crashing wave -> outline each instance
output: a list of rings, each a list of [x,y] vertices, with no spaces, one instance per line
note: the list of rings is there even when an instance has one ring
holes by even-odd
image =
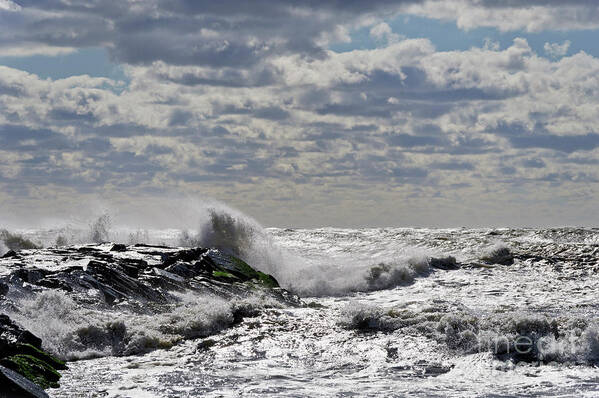
[[[139,354],[161,348],[169,348],[182,340],[208,336],[216,333],[238,322],[241,318],[256,315],[265,308],[281,307],[280,303],[265,297],[253,296],[242,299],[227,300],[214,296],[191,293],[179,294],[177,302],[164,306],[154,305],[151,312],[143,314],[127,311],[122,308],[112,309],[87,307],[77,303],[64,292],[49,290],[40,293],[33,298],[21,300],[10,315],[33,333],[41,338],[46,350],[65,360],[72,360],[105,356],[119,356]]]
[[[234,209],[218,203],[212,203],[194,208],[195,216],[188,219],[198,221],[195,229],[154,231],[117,227],[115,218],[105,212],[90,223],[80,223],[79,227],[71,225],[45,232],[39,236],[45,246],[64,247],[68,245],[112,241],[119,243],[173,245],[185,247],[214,247],[243,259],[258,270],[274,276],[284,288],[303,296],[323,296],[388,289],[413,283],[416,278],[429,275],[431,268],[454,269],[457,265],[453,257],[433,257],[406,247],[400,253],[386,253],[379,257],[376,252],[372,255],[381,259],[376,262],[366,257],[357,258],[322,255],[318,258],[308,258],[281,247],[257,221]]]
[[[484,352],[492,352],[498,359],[528,362],[554,362],[593,365],[599,363],[599,324],[595,321],[591,321],[579,318],[565,319],[557,319],[538,314],[515,313],[507,314],[494,314],[487,316],[477,316],[461,310],[449,312],[433,308],[424,308],[419,311],[404,309],[396,309],[384,310],[378,306],[358,305],[349,305],[341,311],[338,323],[343,327],[364,332],[380,331],[387,332],[401,330],[405,333],[415,333],[424,335],[446,345],[449,350],[463,355]]]
[[[481,256],[481,260],[489,264],[510,265],[514,264],[514,256],[510,248],[506,244],[502,243],[496,243],[496,244],[486,249]]]

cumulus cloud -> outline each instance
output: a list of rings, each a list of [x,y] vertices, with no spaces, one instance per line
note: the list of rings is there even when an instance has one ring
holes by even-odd
[[[325,1],[275,2],[262,0],[249,3],[236,0],[224,0],[219,2],[178,0],[172,1],[152,0],[141,2],[131,0],[119,1],[92,1],[74,0],[67,3],[51,0],[34,1],[20,0],[20,8],[5,0],[0,10],[0,48],[28,45],[55,47],[85,47],[100,46],[108,48],[114,58],[120,62],[132,64],[148,64],[158,60],[173,65],[200,65],[206,67],[222,67],[251,68],[273,55],[296,54],[317,58],[323,56],[323,48],[330,42],[348,40],[347,27],[381,17],[393,15],[405,4],[417,0],[354,2]]]
[[[8,11],[18,11],[22,8],[19,5],[9,0],[0,0],[0,9]]]
[[[453,21],[462,29],[469,30],[481,27],[490,27],[505,31],[524,30],[530,32],[538,32],[548,30],[574,30],[595,29],[599,28],[599,4],[593,1],[583,0],[562,1],[552,0],[513,1],[475,0],[454,0],[450,1],[434,0],[429,0],[405,6],[403,12],[430,18]]]
[[[470,197],[494,203],[495,197],[513,198],[510,186],[550,203],[558,185],[571,194],[583,195],[579,183],[595,184],[599,154],[599,59],[585,53],[567,55],[569,42],[545,46],[551,59],[536,54],[524,37],[503,48],[491,42],[462,51],[438,51],[428,38],[402,39],[380,18],[402,12],[456,20],[463,29],[488,23],[501,29],[536,29],[518,2],[454,1],[298,2],[294,8],[280,2],[261,3],[164,1],[136,2],[47,2],[21,1],[22,10],[0,11],[2,47],[26,48],[29,42],[47,51],[105,45],[116,62],[123,63],[128,83],[83,75],[60,79],[45,79],[18,69],[0,66],[0,191],[3,198],[52,198],[72,204],[68,198],[100,192],[138,197],[163,192],[199,193],[225,199],[242,208],[250,208],[273,224],[280,224],[289,213],[273,214],[276,200],[303,203],[297,219],[333,224],[343,214],[355,214],[360,203],[379,202],[391,210],[400,196],[414,212],[401,214],[406,217],[426,217],[423,198],[453,209],[445,214],[468,214]],[[346,40],[349,28],[366,27],[379,46],[338,53],[327,48],[332,41]],[[543,18],[564,7],[595,7],[587,2],[558,3],[535,1],[531,7]],[[363,218],[377,224],[377,215],[365,212]],[[308,216],[322,213],[322,207],[330,210],[323,219]]]
[[[374,26],[370,30],[370,36],[374,38],[377,42],[392,43],[398,42],[400,40],[401,36],[393,32],[391,28],[388,24],[384,22],[380,22],[380,23]]]
[[[568,39],[561,44],[557,43],[550,43],[546,42],[544,45],[544,49],[546,54],[554,58],[558,58],[566,55],[571,44],[571,43]]]
[[[31,154],[41,164],[52,161],[100,183],[127,180],[129,184],[159,184],[166,179],[173,183],[227,179],[241,182],[291,177],[302,182],[316,179],[380,181],[392,184],[439,184],[437,173],[471,172],[494,160],[495,153],[525,151],[534,148],[570,153],[591,150],[599,145],[594,130],[598,116],[595,105],[579,98],[579,89],[599,90],[599,60],[582,53],[553,62],[535,54],[523,38],[504,50],[481,48],[458,52],[437,52],[425,38],[396,42],[382,48],[341,53],[328,52],[324,59],[306,59],[300,56],[281,56],[272,65],[278,77],[268,85],[236,85],[217,86],[163,78],[187,72],[179,67],[173,70],[161,63],[129,68],[130,86],[119,94],[110,88],[118,82],[84,76],[52,81],[3,66],[0,82],[4,147]],[[457,156],[464,159],[427,159],[432,154]],[[56,152],[53,158],[40,157],[37,148]],[[88,172],[91,166],[100,173]]]
[[[237,0],[209,1],[178,0],[174,1],[150,0],[142,2],[131,0],[116,1],[76,0],[65,2],[53,0],[21,0],[17,2],[3,0],[0,4],[0,48],[5,55],[19,55],[35,53],[52,54],[84,47],[103,47],[108,49],[115,60],[122,63],[146,65],[159,60],[171,65],[193,65],[208,68],[258,68],[264,59],[285,54],[299,54],[317,59],[326,56],[323,52],[330,43],[350,41],[349,31],[361,26],[370,26],[370,34],[379,41],[394,42],[400,38],[383,20],[402,14],[453,21],[462,29],[471,29],[484,26],[507,30],[525,30],[533,32],[551,29],[594,29],[599,27],[599,4],[582,0],[563,2],[544,0],[522,2],[512,1],[501,2],[472,0],[441,1],[435,0],[317,1],[305,0],[293,2],[259,0],[248,3]]]

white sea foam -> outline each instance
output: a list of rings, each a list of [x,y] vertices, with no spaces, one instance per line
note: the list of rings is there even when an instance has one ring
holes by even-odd
[[[259,316],[210,337],[210,343],[198,351],[198,343],[189,341],[172,349],[124,358],[101,358],[71,363],[56,394],[67,397],[81,392],[105,391],[128,395],[132,386],[147,395],[231,395],[238,391],[284,396],[313,395],[314,384],[323,395],[356,394],[374,396],[384,390],[399,395],[423,395],[463,396],[464,390],[478,396],[514,396],[526,391],[531,395],[554,396],[597,395],[596,366],[599,362],[599,332],[594,295],[599,279],[596,272],[598,249],[593,243],[599,235],[597,230],[570,228],[551,230],[508,229],[420,229],[398,228],[354,229],[323,228],[308,230],[263,229],[237,212],[229,229],[235,232],[216,244],[231,245],[253,266],[275,275],[283,285],[305,295],[337,295],[310,299],[313,308],[287,308],[283,311],[263,311]],[[154,316],[127,313],[125,308],[112,307],[105,318],[95,312],[66,321],[68,331],[55,344],[63,343],[67,336],[92,336],[89,353],[67,341],[72,356],[113,354],[135,353],[220,329],[238,311],[251,314],[262,304],[248,304],[243,308],[212,303],[213,313],[197,310],[182,297],[180,307],[157,308]],[[430,270],[429,257],[454,256],[463,264],[476,263],[498,240],[506,243],[517,256],[512,266],[465,267],[452,271]],[[189,244],[199,244],[202,226],[213,225],[207,212],[205,217],[190,217]],[[179,242],[181,228],[166,231],[149,230],[149,237],[157,242]],[[529,355],[514,355],[515,341],[524,336],[540,346]],[[125,239],[138,229],[123,230],[113,226],[111,239]],[[53,325],[42,317],[39,323]],[[76,308],[81,314],[92,310]],[[235,225],[246,222],[251,228]],[[191,296],[190,303],[200,300]]]
[[[423,308],[419,311],[388,309],[384,309],[378,306],[352,303],[340,310],[338,323],[345,328],[367,331],[381,331],[390,332],[401,329],[410,334],[422,334],[444,344],[455,353],[468,354],[487,352],[520,360],[543,362],[555,362],[593,365],[599,362],[599,325],[595,322],[578,318],[556,319],[539,314],[517,312],[505,314],[493,314],[478,316],[462,311],[446,313],[445,309]]]
[[[30,299],[21,300],[18,305],[19,310],[9,314],[16,320],[33,333],[42,338],[45,349],[64,359],[69,360],[112,355],[116,356],[137,354],[160,348],[167,348],[185,339],[208,336],[232,325],[238,312],[246,315],[265,307],[279,306],[272,300],[257,296],[241,300],[226,301],[218,297],[188,293],[179,295],[179,300],[171,305],[155,308],[156,313],[144,314],[132,313],[122,309],[90,308],[81,306],[61,291],[44,291]]]

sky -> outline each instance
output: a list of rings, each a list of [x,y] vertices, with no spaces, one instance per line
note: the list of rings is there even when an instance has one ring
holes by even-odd
[[[217,200],[239,209],[267,226],[294,227],[421,226],[425,227],[598,225],[599,216],[599,2],[588,0],[452,0],[298,0],[294,1],[238,0],[0,0],[0,223],[37,224],[110,210],[124,220],[180,227],[186,204]]]

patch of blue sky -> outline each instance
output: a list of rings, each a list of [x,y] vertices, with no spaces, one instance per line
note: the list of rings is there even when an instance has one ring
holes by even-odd
[[[83,48],[71,53],[53,56],[43,55],[37,55],[21,57],[5,56],[0,56],[0,65],[11,67],[35,74],[41,78],[60,79],[72,76],[82,75],[86,74],[93,77],[102,77],[109,78],[116,81],[123,81],[125,86],[129,84],[129,80],[121,66],[111,61],[106,50],[102,48],[93,47],[95,48]]]
[[[557,43],[561,44],[567,40],[571,43],[566,55],[570,55],[583,51],[599,58],[599,40],[594,40],[599,34],[599,30],[546,31],[535,33],[523,31],[516,31],[502,32],[497,29],[484,27],[468,30],[463,30],[457,27],[454,21],[444,21],[415,16],[403,15],[387,22],[395,34],[403,38],[428,38],[434,45],[437,51],[460,51],[467,50],[473,47],[483,47],[487,39],[499,44],[499,49],[504,49],[510,46],[517,37],[525,38],[534,52],[541,56],[549,57],[544,50],[545,43]],[[351,43],[336,43],[329,47],[332,51],[345,52],[357,49],[372,49],[382,44],[374,40],[369,34],[370,28],[362,28],[351,32]]]

